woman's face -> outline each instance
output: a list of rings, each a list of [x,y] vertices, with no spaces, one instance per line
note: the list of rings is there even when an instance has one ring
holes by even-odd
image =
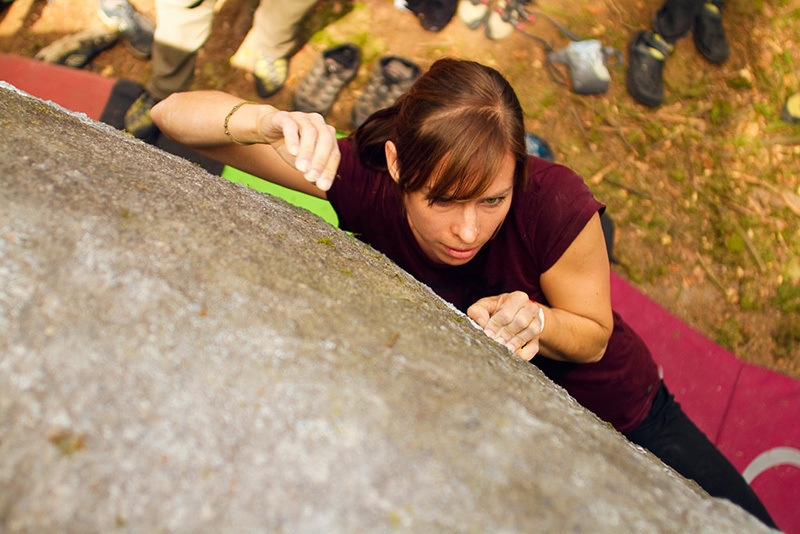
[[[426,189],[405,194],[404,201],[408,221],[414,236],[422,249],[430,259],[437,263],[455,266],[463,265],[470,261],[496,233],[509,211],[513,192],[515,161],[512,155],[508,154],[503,160],[495,178],[485,193],[477,198],[463,201],[429,202]]]

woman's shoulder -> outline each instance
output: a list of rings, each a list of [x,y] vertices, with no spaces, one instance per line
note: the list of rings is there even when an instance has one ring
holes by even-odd
[[[516,198],[518,204],[523,204],[528,208],[533,208],[542,204],[551,206],[562,201],[576,200],[583,197],[593,197],[591,192],[581,176],[576,172],[567,166],[534,157],[529,157],[527,172],[527,184]]]
[[[580,174],[566,166],[531,156],[528,163],[528,183],[518,196],[515,192],[514,203],[518,217],[522,217],[522,224],[529,224],[531,219],[550,221],[566,221],[576,217],[583,218],[602,208],[603,204],[596,199]]]
[[[513,233],[519,236],[542,272],[552,266],[575,238],[591,217],[602,208],[602,204],[596,200],[580,175],[568,167],[537,158],[531,158],[529,162],[527,187],[519,195],[515,193],[512,206]]]
[[[578,173],[569,167],[558,163],[549,161],[533,156],[529,156],[527,173],[528,179],[530,185],[554,188],[581,187],[586,187],[583,179]]]

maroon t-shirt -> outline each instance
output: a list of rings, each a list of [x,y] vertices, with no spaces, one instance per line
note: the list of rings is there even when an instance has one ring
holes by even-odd
[[[340,226],[383,253],[454,306],[463,311],[480,298],[518,290],[526,292],[534,301],[549,304],[539,285],[539,276],[555,264],[596,212],[605,208],[592,195],[580,176],[566,167],[531,157],[528,166],[529,184],[525,192],[515,192],[509,213],[498,233],[468,264],[456,267],[433,263],[421,249],[412,233],[403,209],[400,191],[387,173],[370,170],[361,163],[349,140],[339,140],[342,156],[337,179],[328,192],[328,197],[339,218]],[[568,391],[576,400],[622,432],[630,432],[646,417],[660,381],[656,364],[642,339],[614,312],[614,329],[604,356],[599,362],[584,364],[561,362],[538,356],[532,360],[545,374]]]

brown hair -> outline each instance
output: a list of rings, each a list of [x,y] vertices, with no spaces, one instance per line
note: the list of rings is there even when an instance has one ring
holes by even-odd
[[[362,163],[376,170],[388,170],[383,146],[387,140],[393,141],[397,148],[400,177],[398,183],[404,192],[413,192],[429,186],[428,199],[432,201],[440,199],[461,200],[475,198],[484,192],[495,178],[504,157],[511,152],[516,162],[514,180],[515,190],[525,185],[527,156],[525,150],[523,113],[518,98],[507,80],[496,70],[472,61],[446,58],[436,61],[414,85],[390,107],[375,113],[351,136]]]

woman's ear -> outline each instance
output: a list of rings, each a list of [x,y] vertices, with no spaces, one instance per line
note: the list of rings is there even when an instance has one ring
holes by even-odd
[[[396,183],[399,183],[399,170],[396,145],[392,141],[388,140],[385,143],[385,155],[389,174]]]

